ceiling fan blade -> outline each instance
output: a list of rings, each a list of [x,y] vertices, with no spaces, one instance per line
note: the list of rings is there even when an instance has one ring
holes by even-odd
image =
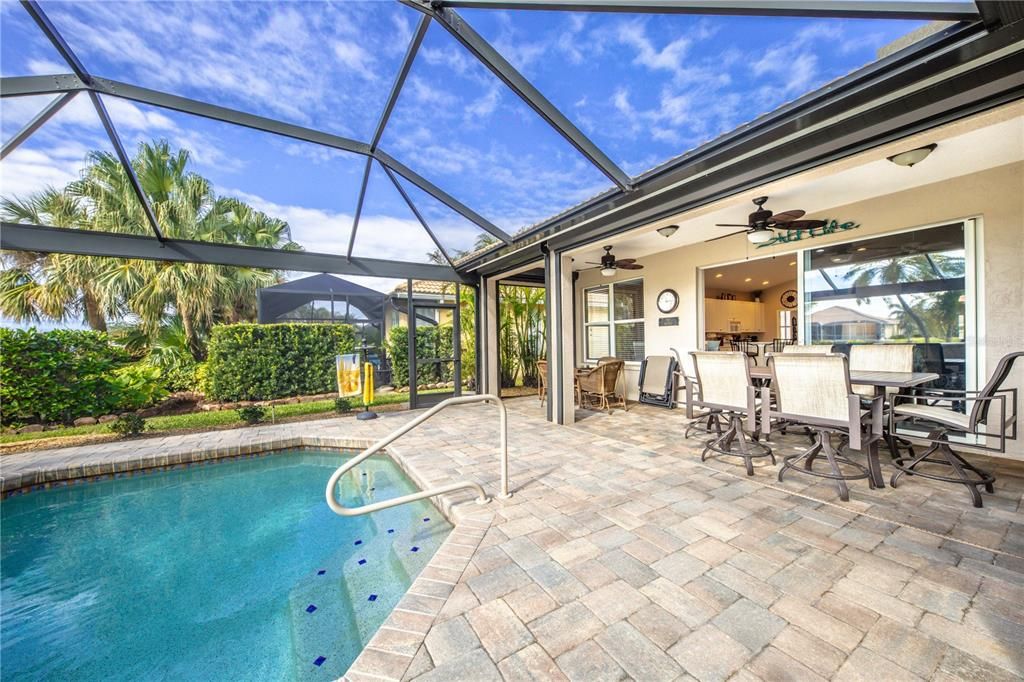
[[[787,229],[810,229],[824,226],[826,222],[822,220],[795,220],[797,221],[792,221],[782,226]]]
[[[645,267],[639,264],[633,263],[617,263],[617,268],[621,269],[630,270],[637,270],[642,269]]]
[[[616,266],[620,266],[637,262],[635,258],[627,258],[625,259],[620,259],[616,260]]]
[[[750,228],[752,227],[748,224],[717,224],[714,226],[719,227],[739,227]]]
[[[588,261],[584,263],[587,264],[596,266],[599,266],[603,264],[596,262],[592,262]]]
[[[730,237],[739,234],[743,234],[749,231],[747,230],[742,230],[734,232],[728,234],[719,236],[711,239],[705,240],[705,242],[709,242]]]
[[[806,212],[802,210],[791,210],[780,213],[774,214],[770,220],[770,222],[783,223],[792,221],[802,217]]]

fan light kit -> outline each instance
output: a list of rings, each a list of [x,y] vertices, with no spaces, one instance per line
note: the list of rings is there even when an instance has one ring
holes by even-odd
[[[638,270],[643,268],[643,266],[635,263],[636,259],[616,259],[611,252],[613,246],[603,246],[605,252],[602,256],[599,263],[587,262],[587,263],[596,267],[587,269],[600,269],[601,276],[610,277],[615,275],[618,269],[631,270]]]
[[[657,233],[666,238],[671,237],[679,228],[679,226],[674,224],[657,228]]]
[[[763,196],[752,199],[757,209],[749,215],[747,224],[717,224],[716,227],[739,227],[744,229],[707,240],[708,242],[738,234],[745,233],[750,243],[755,244],[764,244],[772,241],[775,237],[774,228],[798,230],[803,229],[810,229],[824,226],[826,221],[816,220],[799,220],[806,212],[802,210],[791,210],[776,214],[764,207],[769,197]]]
[[[886,158],[891,162],[897,165],[907,167],[911,167],[922,161],[926,158],[937,148],[937,144],[932,143],[928,145],[891,156]]]

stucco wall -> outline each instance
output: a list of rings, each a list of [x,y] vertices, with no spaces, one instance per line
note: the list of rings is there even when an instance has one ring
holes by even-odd
[[[979,346],[984,348],[980,373],[983,382],[1001,356],[1014,350],[1024,350],[1024,164],[1016,163],[856,203],[839,206],[819,213],[856,221],[862,225],[857,230],[813,239],[814,247],[920,226],[927,226],[971,217],[979,217]],[[742,235],[731,239],[689,245],[642,257],[643,271],[622,273],[614,278],[604,278],[596,271],[583,272],[576,285],[576,327],[582,330],[582,289],[593,284],[643,277],[646,313],[645,342],[646,354],[668,354],[673,346],[684,356],[684,366],[691,372],[688,353],[698,347],[698,322],[703,313],[698,286],[701,267],[742,259],[747,251]],[[674,288],[680,296],[678,327],[659,327],[656,297],[664,288]],[[630,397],[635,399],[639,364],[626,366]],[[757,250],[758,257],[796,252],[789,244]],[[1024,363],[1019,363],[1009,382],[1024,394]],[[1024,447],[1019,439],[1007,446],[1014,457],[1024,459]],[[582,357],[581,334],[577,333],[577,358]],[[1019,430],[1024,436],[1024,419],[1020,420]]]

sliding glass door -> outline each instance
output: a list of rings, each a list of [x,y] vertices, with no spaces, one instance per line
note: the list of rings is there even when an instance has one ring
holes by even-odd
[[[973,292],[969,254],[969,223],[958,222],[950,224],[806,250],[803,255],[803,330],[805,343],[832,344],[840,351],[847,351],[850,345],[868,343],[914,343],[916,370],[939,373],[940,378],[935,387],[967,389],[974,383],[968,379],[974,371]]]

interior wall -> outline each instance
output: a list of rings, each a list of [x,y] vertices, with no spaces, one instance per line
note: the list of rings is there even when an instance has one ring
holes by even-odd
[[[979,346],[984,349],[979,374],[983,382],[1001,357],[1008,352],[1024,349],[1024,267],[1024,163],[1015,163],[887,195],[881,186],[877,197],[870,200],[834,207],[818,214],[858,222],[858,229],[799,242],[800,247],[821,246],[914,227],[940,224],[958,219],[979,217]],[[744,235],[738,235],[729,239],[687,245],[639,258],[643,271],[623,271],[608,279],[593,271],[582,272],[575,288],[577,311],[582,311],[581,297],[584,286],[643,277],[645,289],[645,351],[647,355],[669,354],[674,347],[683,357],[686,371],[693,373],[688,353],[697,349],[703,308],[698,282],[702,275],[700,268],[743,259],[749,251]],[[670,316],[659,314],[655,299],[664,288],[674,288],[680,296],[680,305]],[[636,399],[639,363],[629,363],[626,368],[630,399]],[[757,257],[795,253],[794,245],[784,244],[757,250]],[[1024,366],[1017,366],[1008,383],[1024,393]],[[576,340],[578,356],[582,357],[582,317],[576,312]],[[1014,457],[1024,459],[1024,449],[1020,440],[1008,442],[1008,450]],[[659,326],[659,317],[679,317],[679,326]],[[1017,430],[1024,435],[1024,417]]]

